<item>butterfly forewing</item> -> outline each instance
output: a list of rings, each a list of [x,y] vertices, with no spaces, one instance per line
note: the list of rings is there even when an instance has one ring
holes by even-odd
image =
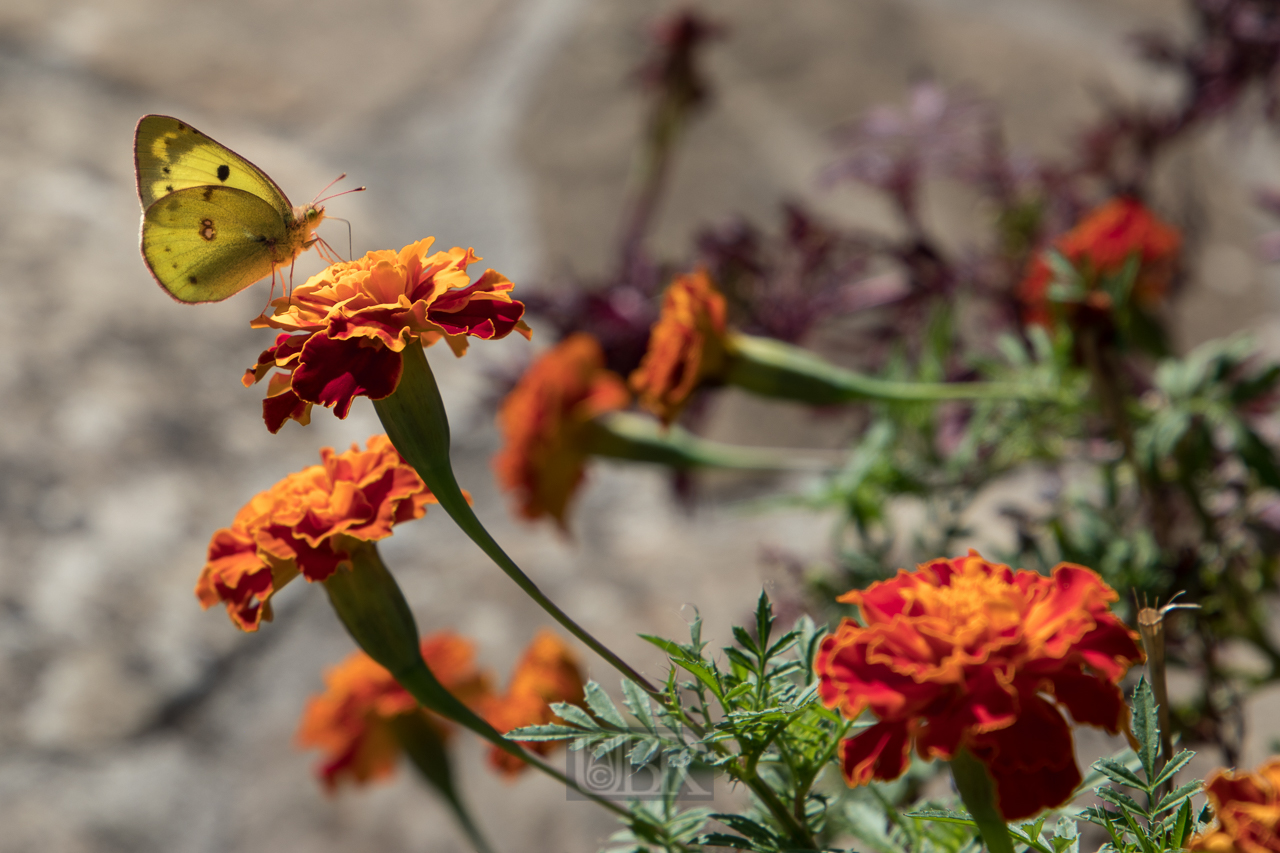
[[[281,220],[293,219],[292,205],[285,194],[261,169],[184,122],[168,116],[146,115],[139,121],[135,134],[135,162],[138,190],[144,211],[164,196],[183,189],[200,186],[231,187],[252,194],[272,206]]]
[[[175,191],[152,204],[144,211],[141,240],[142,253],[151,271],[163,287],[177,299],[188,303],[219,301],[271,274],[274,267],[291,259],[300,250],[303,237],[300,226],[284,220],[268,202],[248,192],[229,187],[199,186]]]

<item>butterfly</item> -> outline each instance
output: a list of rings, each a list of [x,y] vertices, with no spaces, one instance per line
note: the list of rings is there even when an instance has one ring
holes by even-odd
[[[324,209],[315,202],[294,207],[279,186],[258,167],[183,121],[164,115],[145,115],[137,122],[134,143],[136,182],[142,206],[140,249],[148,268],[159,284],[175,299],[189,304],[224,300],[293,261],[302,252],[321,240],[312,233],[325,217]]]

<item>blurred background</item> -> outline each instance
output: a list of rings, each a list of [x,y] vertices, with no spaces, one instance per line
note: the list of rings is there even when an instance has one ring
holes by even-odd
[[[678,7],[648,0],[225,1],[215,2],[4,0],[0,15],[0,279],[0,852],[467,850],[448,814],[408,772],[389,783],[327,799],[292,739],[305,699],[352,646],[319,591],[296,582],[277,598],[277,620],[253,636],[235,630],[220,609],[202,613],[192,593],[208,539],[251,495],[317,458],[319,446],[345,447],[382,430],[365,400],[342,422],[318,410],[313,425],[269,435],[260,421],[260,394],[238,380],[272,336],[247,327],[267,298],[266,282],[217,306],[175,304],[152,281],[138,255],[131,133],[143,113],[174,114],[258,164],[299,204],[342,172],[369,191],[331,201],[327,213],[350,220],[354,254],[435,236],[438,248],[468,246],[521,287],[603,276],[611,265],[644,116],[637,70],[650,49],[653,23]],[[834,160],[833,131],[881,103],[901,104],[924,76],[988,96],[1003,112],[1008,145],[1050,158],[1073,150],[1075,130],[1111,105],[1174,98],[1175,81],[1136,59],[1125,37],[1152,26],[1185,33],[1190,22],[1182,0],[706,0],[695,7],[724,30],[703,56],[711,96],[676,153],[649,244],[654,256],[687,257],[696,230],[738,217],[777,229],[783,200],[797,200],[837,225],[893,231],[891,208],[870,189],[824,187],[818,174]],[[755,481],[713,479],[691,511],[673,501],[664,473],[597,464],[573,517],[574,538],[514,520],[488,469],[496,444],[487,374],[527,360],[540,344],[537,336],[474,346],[462,361],[440,349],[430,352],[454,426],[456,467],[486,523],[515,559],[570,613],[649,675],[661,677],[665,660],[635,632],[680,636],[698,606],[717,645],[765,588],[785,583],[766,555],[779,546],[802,559],[823,556],[827,523],[821,516],[744,507]],[[1279,349],[1276,270],[1257,259],[1256,241],[1274,226],[1250,202],[1258,186],[1280,184],[1280,150],[1261,121],[1240,119],[1182,141],[1166,166],[1163,203],[1197,231],[1193,263],[1213,272],[1177,301],[1173,325],[1177,349],[1242,328]],[[383,547],[426,632],[450,627],[475,639],[481,662],[502,677],[546,618],[437,511]],[[498,849],[595,851],[615,826],[609,816],[540,777],[504,784],[483,767],[479,745],[463,741],[455,753],[462,784]],[[830,444],[841,430],[798,409],[768,410],[726,393],[703,420],[712,435],[755,444]],[[956,245],[978,231],[972,197],[941,184],[924,201],[933,231]],[[1277,730],[1264,694],[1251,705],[1246,765],[1257,763]],[[345,254],[347,228],[331,221],[321,233]],[[311,252],[298,261],[298,281],[321,268]],[[613,675],[584,655],[586,670],[613,686]]]

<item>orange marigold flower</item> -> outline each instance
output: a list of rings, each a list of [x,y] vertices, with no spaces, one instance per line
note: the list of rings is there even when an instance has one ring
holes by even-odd
[[[565,702],[580,706],[584,705],[584,680],[576,656],[552,631],[543,629],[536,636],[515,668],[506,693],[489,701],[482,715],[502,734],[525,726],[550,724],[559,720],[549,706],[554,703]],[[527,768],[526,763],[493,746],[489,753],[489,763],[510,778]],[[521,742],[524,748],[540,755],[547,755],[561,744],[553,742]]]
[[[704,268],[691,273],[677,277],[666,290],[661,314],[651,331],[647,350],[640,365],[631,375],[629,381],[641,404],[668,425],[674,421],[696,388],[705,380],[719,376],[725,370],[727,350],[725,298],[716,288]]]
[[[442,738],[450,735],[451,723],[421,708],[411,695],[398,684],[390,673],[361,651],[356,651],[324,674],[325,692],[309,699],[296,736],[299,746],[323,749],[325,756],[316,773],[331,793],[343,780],[361,784],[392,774],[402,749],[393,724],[398,716],[422,713]],[[475,668],[473,643],[447,630],[422,639],[421,646],[424,659],[441,684],[465,704],[476,707],[486,701],[491,689],[488,676]]]
[[[469,249],[456,248],[427,255],[434,238],[425,238],[398,251],[374,251],[355,261],[336,263],[293,290],[292,295],[274,300],[275,314],[260,317],[251,325],[285,330],[242,379],[246,387],[258,382],[276,367],[288,372],[274,376],[262,408],[268,428],[275,433],[290,419],[307,424],[312,404],[333,407],[337,416],[345,419],[356,396],[383,399],[395,391],[402,372],[402,350],[416,340],[427,346],[444,338],[457,356],[466,352],[467,336],[498,340],[515,330],[529,338],[531,332],[522,319],[525,305],[511,298],[512,282],[490,268],[472,284],[466,268],[480,259]]]
[[[549,514],[565,529],[567,504],[583,478],[587,455],[583,433],[592,419],[607,412],[628,407],[631,398],[621,378],[604,367],[604,355],[598,342],[588,334],[579,333],[570,336],[535,361],[501,405],[497,419],[504,438],[503,449],[493,458],[494,469],[503,488],[517,492],[520,514],[531,521]]]
[[[363,543],[390,537],[392,525],[421,517],[435,499],[412,467],[403,461],[385,434],[369,438],[367,451],[354,446],[340,455],[331,448],[321,449],[322,463],[291,474],[254,498],[238,512],[231,527],[217,530],[210,541],[207,561],[196,586],[196,594],[205,609],[223,601],[233,622],[243,630],[256,631],[262,621],[271,619],[270,597],[300,573],[309,581],[322,581],[349,562],[350,552]]]
[[[1074,757],[1071,731],[1059,708],[1065,708],[1077,722],[1101,727],[1112,733],[1127,729],[1129,715],[1117,683],[1132,664],[1144,659],[1133,634],[1107,608],[1118,596],[1090,568],[1059,564],[1050,577],[989,563],[972,550],[967,557],[935,560],[838,599],[858,606],[863,625],[846,618],[823,642],[815,664],[822,700],[852,719],[869,709],[880,721],[841,744],[843,771],[850,786],[897,778],[906,769],[912,744],[923,758],[952,759],[963,746],[987,767],[995,782],[998,805],[1006,820],[1021,819],[1065,802],[1082,779]]]
[[[1181,238],[1177,230],[1161,221],[1138,201],[1130,197],[1116,197],[1090,212],[1071,230],[1054,242],[1053,246],[1081,271],[1086,287],[1093,291],[1100,277],[1120,273],[1131,256],[1137,254],[1141,263],[1131,296],[1140,307],[1151,308],[1158,304],[1167,292],[1181,246]],[[1043,255],[1038,253],[1031,261],[1018,290],[1027,322],[1046,326],[1050,325],[1050,309],[1047,292],[1054,276]],[[1109,307],[1104,293],[1097,293],[1101,308]]]
[[[1188,850],[1215,853],[1277,853],[1280,849],[1280,758],[1273,758],[1261,765],[1255,773],[1220,770],[1211,775],[1205,783],[1207,797],[1215,812],[1216,822],[1205,832],[1192,838],[1188,845]]]

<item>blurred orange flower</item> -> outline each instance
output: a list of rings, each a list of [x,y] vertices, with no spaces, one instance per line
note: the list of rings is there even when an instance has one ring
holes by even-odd
[[[257,318],[251,325],[285,330],[242,379],[248,387],[278,368],[288,372],[274,375],[262,408],[268,428],[276,433],[288,419],[308,424],[312,404],[333,407],[337,416],[345,419],[356,396],[383,399],[395,391],[402,372],[402,350],[416,340],[427,346],[443,338],[458,356],[466,352],[467,336],[498,340],[515,330],[529,338],[531,332],[522,319],[525,305],[511,298],[512,282],[490,268],[473,284],[465,270],[479,259],[470,249],[455,248],[427,255],[434,238],[425,238],[398,251],[379,250],[353,261],[336,263],[293,290],[292,295],[274,300],[275,313]]]
[[[502,403],[497,418],[503,437],[503,448],[492,461],[501,486],[517,493],[520,514],[530,521],[549,514],[566,530],[566,507],[584,475],[586,457],[584,431],[591,420],[607,412],[628,407],[631,398],[621,378],[604,367],[604,357],[599,343],[588,334],[579,333],[569,336],[534,362]]]
[[[1101,277],[1120,273],[1130,257],[1137,254],[1141,263],[1131,297],[1141,307],[1150,308],[1160,303],[1168,290],[1181,246],[1181,237],[1175,229],[1161,221],[1138,201],[1130,197],[1116,197],[1090,212],[1075,227],[1052,244],[1082,273],[1086,287],[1093,292]],[[1018,296],[1024,307],[1024,317],[1028,323],[1049,326],[1051,321],[1048,289],[1053,280],[1053,273],[1043,254],[1038,252],[1033,258],[1018,289]],[[1096,291],[1089,298],[1090,303],[1102,309],[1110,307],[1108,296]]]
[[[231,527],[214,532],[195,592],[205,610],[223,601],[233,622],[244,631],[256,631],[262,621],[271,619],[270,597],[300,573],[309,581],[323,581],[346,563],[355,547],[391,536],[392,525],[424,516],[426,504],[436,501],[412,467],[404,462],[385,434],[369,438],[367,451],[355,446],[339,455],[331,448],[321,449],[322,463],[289,475],[252,499],[237,514]]]
[[[551,631],[543,629],[536,636],[515,668],[506,692],[500,696],[489,698],[482,714],[494,728],[503,733],[526,726],[551,724],[559,719],[550,708],[551,703],[564,702],[580,706],[584,704],[584,680],[577,659],[566,645]],[[513,777],[528,767],[523,761],[492,746],[489,753],[489,763],[508,777]],[[545,756],[562,744],[554,742],[520,742],[523,748]]]
[[[323,749],[325,756],[316,773],[331,793],[344,780],[358,785],[392,774],[402,750],[393,722],[401,715],[422,714],[442,738],[448,736],[452,724],[420,707],[414,698],[396,682],[389,672],[361,651],[356,651],[324,674],[326,691],[309,699],[296,736],[299,746]],[[447,630],[422,639],[421,648],[424,660],[443,686],[465,704],[476,708],[487,700],[491,688],[488,676],[475,668],[473,643]]]
[[[852,720],[869,709],[879,721],[841,744],[843,771],[850,786],[898,778],[907,767],[912,743],[921,757],[950,760],[964,747],[986,766],[995,782],[998,807],[1006,820],[1021,819],[1066,801],[1082,778],[1074,757],[1071,731],[1059,708],[1065,708],[1077,722],[1101,727],[1113,733],[1128,729],[1128,712],[1117,683],[1133,663],[1144,659],[1133,634],[1107,608],[1118,596],[1090,568],[1058,564],[1051,577],[989,563],[972,550],[967,557],[935,560],[838,599],[858,606],[863,625],[847,618],[823,642],[815,663],[822,700]]]
[[[716,288],[704,268],[678,277],[666,290],[660,316],[651,331],[647,350],[639,367],[631,374],[629,381],[641,404],[668,425],[674,421],[698,385],[708,378],[717,377],[725,368],[727,347],[726,336],[726,305],[724,297]]]
[[[1192,838],[1187,850],[1214,853],[1277,853],[1280,849],[1280,758],[1273,758],[1261,765],[1255,773],[1219,770],[1206,779],[1205,790],[1216,817],[1216,823],[1205,832]]]

